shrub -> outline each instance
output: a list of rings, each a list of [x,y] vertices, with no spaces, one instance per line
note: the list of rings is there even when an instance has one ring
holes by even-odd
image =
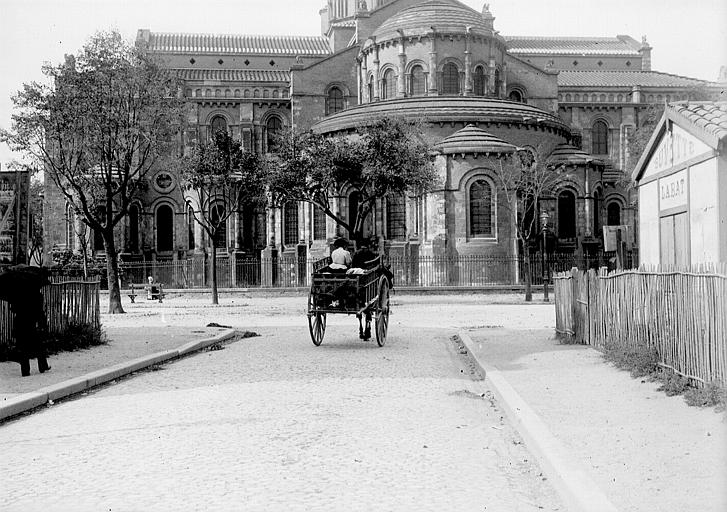
[[[47,333],[44,342],[44,346],[48,354],[54,354],[65,351],[73,351],[101,345],[108,343],[108,339],[104,331],[99,327],[95,327],[89,324],[69,324],[62,333]]]
[[[638,378],[648,376],[653,376],[659,369],[658,363],[659,361],[658,355],[655,349],[637,348],[607,347],[604,352],[605,358],[621,369],[629,371],[634,378]]]

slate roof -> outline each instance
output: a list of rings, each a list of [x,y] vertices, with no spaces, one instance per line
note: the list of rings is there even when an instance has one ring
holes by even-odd
[[[171,53],[218,54],[241,54],[252,55],[256,54],[295,55],[308,55],[325,56],[332,53],[327,38],[319,36],[275,36],[207,34],[165,33],[149,32],[146,44],[147,49],[154,52]]]
[[[403,30],[406,35],[418,35],[430,33],[433,25],[438,32],[451,32],[464,33],[466,25],[471,27],[472,31],[480,34],[491,35],[492,31],[487,27],[480,13],[464,5],[457,5],[439,0],[432,0],[404,9],[385,21],[374,31],[373,36],[379,40],[388,36],[398,36],[397,30]]]
[[[604,162],[581,150],[574,146],[564,143],[555,147],[548,159],[548,163],[552,165],[584,165],[589,164],[604,166]]]
[[[527,104],[498,99],[471,96],[467,97],[453,96],[419,96],[406,98],[386,100],[363,104],[348,108],[343,111],[327,117],[312,126],[313,131],[319,133],[331,133],[352,130],[361,125],[365,125],[384,115],[395,115],[407,119],[432,123],[472,123],[477,125],[498,124],[524,125],[528,127],[549,127],[559,133],[570,134],[570,129],[559,117]]]
[[[578,71],[565,70],[558,73],[558,87],[630,87],[636,85],[644,87],[687,87],[705,85],[709,83],[702,80],[666,73],[654,71],[608,71],[604,70]]]
[[[191,81],[222,81],[245,82],[290,82],[290,72],[283,70],[267,70],[245,69],[198,69],[180,68],[173,70],[180,79]]]
[[[629,36],[622,36],[613,37],[544,37],[522,36],[505,36],[506,41],[510,52],[516,54],[545,54],[574,55],[608,55],[639,56],[640,43]]]
[[[475,126],[470,124],[464,128],[445,138],[433,147],[442,154],[486,153],[513,153],[516,149],[516,147]]]
[[[711,136],[712,142],[724,142],[727,138],[727,102],[707,102],[703,101],[699,102],[678,102],[667,105],[667,113],[673,118],[677,116],[705,134]]]

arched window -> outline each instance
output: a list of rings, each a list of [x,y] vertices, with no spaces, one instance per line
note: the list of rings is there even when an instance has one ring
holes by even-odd
[[[326,215],[321,209],[316,206],[313,206],[313,240],[321,240],[326,239]]]
[[[501,86],[500,73],[499,69],[496,69],[495,73],[494,82],[494,93],[496,97],[500,97],[500,90]]]
[[[507,98],[511,101],[520,102],[520,103],[524,102],[522,93],[518,90],[512,90]]]
[[[171,206],[164,204],[158,207],[156,211],[156,230],[157,252],[167,252],[173,250],[174,230],[174,215]]]
[[[220,203],[212,205],[210,212],[210,223],[212,227],[217,227],[217,228],[213,235],[214,245],[215,248],[226,248],[227,244],[227,228],[225,220],[226,213],[224,204]]]
[[[384,74],[382,82],[382,99],[392,99],[396,97],[396,79],[393,70],[389,69]]]
[[[374,100],[374,78],[372,74],[369,78],[369,81],[367,85],[369,102],[373,102]]]
[[[277,137],[282,128],[282,122],[280,118],[276,116],[271,116],[268,120],[266,124],[266,135],[267,151],[270,152],[274,151]]]
[[[139,208],[137,204],[133,204],[129,207],[128,218],[129,231],[128,250],[131,252],[137,252],[139,248]]]
[[[387,196],[386,202],[386,216],[387,238],[390,240],[401,240],[405,239],[406,231],[406,213],[405,200],[404,195],[394,194]]]
[[[189,203],[187,206],[187,228],[188,244],[188,248],[191,250],[195,249],[195,239],[194,235],[195,227],[194,211],[192,206]]]
[[[218,116],[214,116],[210,124],[211,126],[211,135],[221,131],[227,132],[227,123],[226,119],[222,116]]]
[[[347,221],[351,229],[349,231],[349,237],[353,237],[353,232],[358,214],[358,209],[360,201],[360,193],[357,191],[353,191],[348,198],[348,214]]]
[[[605,122],[599,120],[594,123],[592,129],[592,149],[591,153],[595,155],[606,155],[609,153],[608,148],[608,127]]]
[[[576,201],[575,194],[570,191],[566,190],[561,192],[558,197],[558,234],[560,238],[576,238]]]
[[[459,72],[457,66],[453,63],[448,63],[443,66],[442,83],[442,93],[448,95],[456,95],[460,93]]]
[[[469,237],[490,237],[494,236],[494,231],[493,227],[494,223],[493,207],[492,188],[489,182],[480,178],[472,184],[469,189],[469,200],[468,204],[469,210]]]
[[[593,236],[598,237],[601,230],[601,195],[598,190],[594,192],[593,199]]]
[[[425,77],[423,67],[419,65],[415,65],[411,70],[410,87],[410,96],[420,96],[426,94],[426,90]]]
[[[486,78],[483,66],[476,66],[474,73],[474,92],[473,90],[475,96],[486,96]]]
[[[328,95],[326,101],[326,115],[331,115],[343,110],[344,106],[344,98],[343,93],[340,88],[336,87],[331,87],[328,92]]]
[[[293,245],[297,244],[299,240],[298,223],[298,203],[294,201],[285,204],[283,208],[283,226],[284,232],[283,234],[284,238],[283,243],[286,245]]]
[[[614,202],[609,203],[607,210],[607,225],[614,226],[621,225],[621,208],[618,202]]]

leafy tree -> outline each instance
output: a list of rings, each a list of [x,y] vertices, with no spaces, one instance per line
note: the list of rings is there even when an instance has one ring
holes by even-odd
[[[123,313],[118,278],[117,250],[114,238],[114,228],[127,214],[130,201],[143,184],[146,174],[170,154],[181,118],[181,104],[177,96],[178,84],[175,78],[165,72],[144,53],[127,44],[118,32],[99,32],[91,37],[75,58],[67,55],[65,63],[56,66],[46,65],[43,69],[51,84],[29,83],[13,97],[15,112],[12,117],[13,129],[0,133],[0,139],[8,143],[12,149],[23,153],[44,169],[46,178],[51,181],[79,214],[86,225],[102,235],[106,252],[110,313]]]
[[[401,195],[405,192],[424,193],[435,183],[436,175],[429,154],[430,149],[417,126],[395,118],[381,118],[372,124],[359,129],[357,135],[346,137],[333,137],[312,133],[283,133],[278,139],[268,174],[269,191],[275,205],[283,204],[290,201],[304,201],[313,204],[348,232],[353,239],[360,240],[363,235],[363,227],[377,200],[393,194]],[[335,210],[332,200],[346,186],[360,195],[355,219],[348,219]]]
[[[210,270],[212,282],[212,304],[218,304],[217,272],[215,239],[225,229],[227,220],[234,214],[240,212],[245,205],[260,204],[265,200],[265,172],[263,163],[257,154],[243,150],[240,141],[233,139],[224,129],[215,133],[209,143],[198,145],[189,155],[185,155],[181,161],[181,179],[192,208],[194,219],[207,234],[210,254]]]
[[[497,178],[504,200],[503,205],[511,214],[514,219],[515,236],[522,253],[525,276],[525,301],[532,301],[532,283],[530,253],[530,242],[538,234],[540,223],[539,215],[541,198],[553,189],[561,177],[553,168],[547,165],[547,158],[555,147],[551,145],[540,145],[533,151],[526,149],[520,149],[513,154],[500,159],[500,169]]]

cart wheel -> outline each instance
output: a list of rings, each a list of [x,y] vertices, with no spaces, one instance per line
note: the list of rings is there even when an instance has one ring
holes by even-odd
[[[389,292],[389,284],[387,278],[384,276],[380,278],[379,287],[378,298],[376,306],[376,336],[377,342],[380,347],[384,346],[386,339],[388,329],[390,305]]]
[[[311,338],[315,346],[320,346],[324,337],[326,326],[326,314],[312,311],[315,309],[315,300],[312,293],[309,293],[308,306],[308,321]]]

